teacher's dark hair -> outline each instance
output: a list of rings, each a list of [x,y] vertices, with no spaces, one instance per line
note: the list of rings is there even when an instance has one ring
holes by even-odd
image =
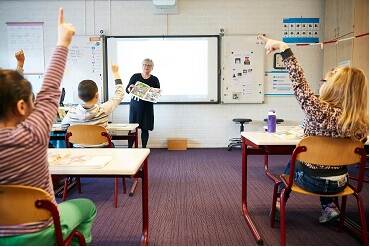
[[[30,82],[22,76],[19,72],[12,70],[4,70],[0,69],[0,120],[5,119],[10,112],[16,113],[16,105],[19,100],[23,100],[27,103],[29,103],[32,93],[32,86]]]

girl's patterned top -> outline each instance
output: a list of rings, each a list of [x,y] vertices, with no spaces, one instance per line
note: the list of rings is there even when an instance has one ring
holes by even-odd
[[[342,113],[342,109],[334,107],[318,98],[311,89],[304,75],[304,71],[289,48],[282,53],[285,65],[289,73],[289,76],[292,82],[292,87],[294,91],[294,94],[305,114],[304,124],[303,122],[305,136],[320,136],[349,138],[351,133],[343,133],[339,132],[337,126],[338,120]],[[318,166],[310,164],[305,164],[312,169],[339,169],[339,167],[327,166]],[[361,139],[366,137],[367,130],[359,130],[357,138]]]

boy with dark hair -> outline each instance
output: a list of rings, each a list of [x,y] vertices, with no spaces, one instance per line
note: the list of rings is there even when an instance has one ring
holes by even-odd
[[[66,129],[71,125],[79,124],[98,125],[106,128],[108,123],[108,117],[119,104],[122,100],[124,96],[124,89],[120,78],[118,65],[112,64],[112,70],[113,76],[115,79],[116,88],[114,96],[106,102],[101,104],[98,104],[99,97],[98,88],[95,82],[91,80],[85,80],[81,81],[78,87],[78,93],[79,97],[84,103],[74,107],[72,107],[62,121],[62,128]]]
[[[81,81],[78,87],[78,94],[79,98],[85,102],[87,102],[94,98],[98,90],[98,88],[95,82],[91,80],[85,80]]]

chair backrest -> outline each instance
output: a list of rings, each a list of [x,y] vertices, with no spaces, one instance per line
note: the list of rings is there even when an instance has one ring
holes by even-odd
[[[51,213],[47,210],[38,208],[34,205],[37,200],[51,200],[51,196],[45,191],[41,189],[28,186],[16,185],[0,185],[0,210],[1,214],[0,221],[0,225],[14,225],[21,224],[44,221],[49,219],[52,217]]]
[[[74,144],[87,145],[96,145],[107,144],[107,146],[112,146],[111,139],[111,138],[107,131],[104,127],[95,125],[72,125],[74,126],[70,126],[67,130],[66,136],[66,140],[67,144],[70,143]]]
[[[310,136],[302,139],[296,146],[306,147],[306,151],[298,153],[296,159],[303,162],[314,164],[331,166],[352,165],[361,162],[361,154],[355,151],[358,149],[364,149],[364,145],[361,141],[352,140],[348,138],[337,138],[317,136]]]
[[[0,225],[7,226],[45,221],[52,218],[54,226],[55,241],[56,245],[71,245],[72,239],[76,237],[81,245],[86,245],[85,240],[83,235],[75,229],[63,240],[59,214],[57,206],[51,201],[52,199],[48,193],[42,189],[29,186],[17,185],[0,185],[0,210],[1,214],[0,219]]]

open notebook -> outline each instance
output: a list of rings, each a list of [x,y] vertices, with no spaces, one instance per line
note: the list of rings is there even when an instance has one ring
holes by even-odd
[[[49,165],[52,166],[56,166],[61,168],[74,167],[85,167],[99,169],[97,168],[102,168],[108,164],[112,159],[112,156],[105,155],[101,155],[92,157],[88,155],[84,154],[73,154],[69,152],[61,152],[55,151],[57,152],[49,152],[48,159]]]

